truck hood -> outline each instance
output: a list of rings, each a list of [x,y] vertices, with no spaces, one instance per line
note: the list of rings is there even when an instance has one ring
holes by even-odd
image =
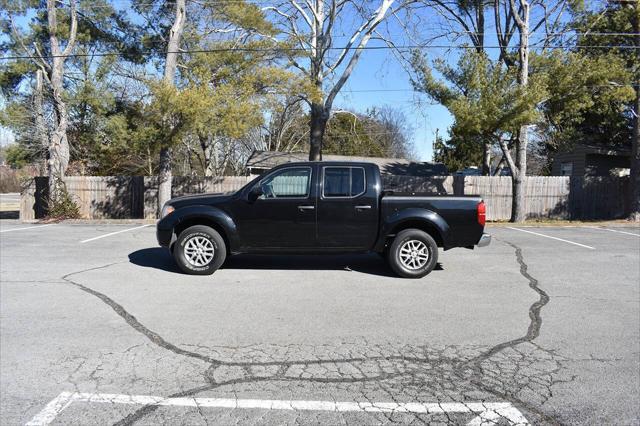
[[[171,199],[168,203],[176,208],[186,207],[192,205],[213,205],[225,203],[232,198],[234,192],[228,192],[226,193],[218,193],[196,194],[182,196]]]

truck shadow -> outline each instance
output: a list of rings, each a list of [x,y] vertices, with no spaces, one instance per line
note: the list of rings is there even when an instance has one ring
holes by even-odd
[[[151,248],[147,248],[135,251],[128,255],[129,262],[138,266],[162,270],[168,272],[177,273],[182,274],[182,273],[176,264],[169,250],[162,247],[155,247]]]
[[[372,275],[388,277],[397,277],[382,258],[375,254],[316,255],[263,255],[241,254],[228,257],[221,269],[238,270],[335,270],[353,271]],[[152,268],[174,273],[181,273],[169,251],[160,247],[155,247],[138,250],[128,255],[130,263],[138,266]],[[444,270],[439,262],[433,271],[439,271]]]

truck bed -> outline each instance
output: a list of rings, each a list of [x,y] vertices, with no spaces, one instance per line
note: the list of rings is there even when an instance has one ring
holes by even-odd
[[[394,193],[384,193],[381,200],[381,221],[386,222],[393,222],[397,215],[403,214],[412,209],[425,209],[432,212],[435,220],[441,219],[446,232],[443,239],[447,242],[442,246],[445,250],[454,247],[471,247],[477,244],[482,235],[484,227],[478,222],[477,213],[477,206],[483,199],[478,195],[436,195],[413,193]]]

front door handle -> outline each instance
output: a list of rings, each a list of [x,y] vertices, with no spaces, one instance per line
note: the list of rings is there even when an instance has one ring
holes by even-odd
[[[300,211],[313,210],[315,209],[315,206],[303,205],[299,206],[298,207],[298,208]]]
[[[357,210],[370,209],[373,207],[370,205],[359,205],[355,206],[356,211]]]

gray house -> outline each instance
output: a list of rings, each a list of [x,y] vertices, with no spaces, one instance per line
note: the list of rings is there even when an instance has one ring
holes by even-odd
[[[332,155],[323,155],[323,160],[328,161],[358,161],[374,163],[378,165],[382,174],[389,175],[426,176],[445,176],[449,174],[445,165],[441,163],[417,162],[405,159],[393,158],[370,157],[354,156]],[[248,159],[245,166],[247,173],[251,175],[256,175],[261,174],[275,166],[289,162],[308,161],[308,153],[294,152],[260,151],[255,150]]]
[[[557,153],[553,161],[552,168],[552,175],[559,176],[617,176],[627,174],[630,167],[630,163],[631,151],[629,147],[609,147],[601,145],[576,144],[571,151]]]

